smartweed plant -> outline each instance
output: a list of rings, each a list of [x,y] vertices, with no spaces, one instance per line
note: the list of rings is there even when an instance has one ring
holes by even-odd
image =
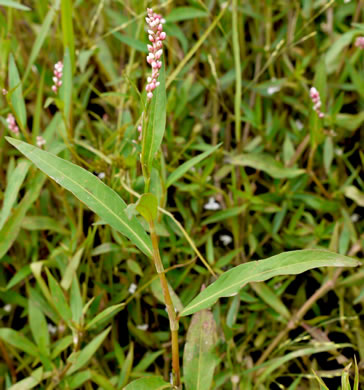
[[[105,175],[96,175],[74,163],[57,156],[59,145],[51,145],[48,151],[41,149],[48,145],[46,136],[37,135],[32,138],[27,129],[25,105],[21,80],[13,56],[9,63],[9,89],[6,98],[12,111],[7,118],[7,125],[14,137],[7,137],[7,141],[18,150],[61,187],[69,191],[100,217],[100,225],[108,224],[117,232],[128,238],[134,247],[130,251],[151,260],[159,279],[163,299],[169,322],[169,342],[164,345],[165,351],[164,357],[171,355],[171,380],[167,383],[165,376],[146,376],[124,383],[125,372],[108,380],[92,370],[81,371],[107,337],[111,329],[102,330],[88,345],[83,346],[82,339],[87,332],[96,329],[126,307],[126,299],[115,302],[85,323],[85,318],[95,299],[83,304],[76,271],[83,253],[89,249],[87,242],[77,251],[68,265],[62,269],[62,282],[58,283],[43,262],[37,261],[31,264],[24,277],[32,273],[39,284],[44,298],[27,285],[35,300],[43,301],[50,319],[60,318],[62,326],[72,331],[72,337],[60,341],[52,358],[47,337],[35,334],[37,346],[12,329],[0,328],[0,340],[24,351],[39,360],[42,365],[14,389],[27,389],[46,381],[49,389],[74,389],[88,375],[102,388],[134,390],[144,389],[207,390],[212,386],[215,369],[219,362],[216,356],[218,341],[218,325],[210,308],[221,298],[233,297],[233,305],[237,305],[242,288],[250,283],[264,295],[260,282],[282,275],[296,275],[318,267],[341,267],[327,278],[320,289],[291,317],[285,317],[286,328],[261,355],[254,371],[258,385],[284,360],[278,361],[267,370],[262,371],[266,359],[303,317],[316,301],[334,285],[343,267],[354,267],[361,264],[354,258],[323,249],[291,250],[262,260],[244,262],[225,271],[215,269],[211,261],[206,260],[186,230],[166,208],[153,181],[166,168],[162,150],[167,121],[169,81],[176,71],[168,65],[162,44],[167,41],[163,16],[148,8],[146,14],[148,41],[146,62],[152,69],[146,76],[146,84],[140,96],[140,119],[133,129],[138,139],[129,145],[140,158],[140,166],[143,176],[144,193],[139,193],[129,186],[127,172],[119,177],[125,190],[138,200],[127,204],[114,189],[103,182]],[[159,223],[165,215],[171,219],[188,242],[208,274],[199,294],[182,308],[178,296],[168,281],[163,252],[160,248]],[[73,143],[71,88],[75,73],[74,50],[66,45],[63,61],[56,62],[53,71],[52,98],[61,113],[64,142],[77,163],[84,163],[76,154]],[[215,143],[171,172],[163,184],[166,190],[175,184],[198,163],[220,152],[221,144]],[[317,84],[308,92],[313,104],[315,127],[329,116],[323,108]],[[235,97],[235,129],[239,150],[245,137],[240,127],[241,81],[237,75],[237,93]],[[32,333],[38,326],[41,333],[47,327],[44,315],[38,307],[29,305]],[[249,164],[239,156],[229,156],[225,163],[237,166],[255,166],[260,169],[263,164],[261,158],[252,156]],[[180,333],[179,323],[188,316],[192,316],[186,336]],[[212,196],[204,209],[215,211],[222,207]],[[44,176],[38,173],[34,178],[34,185],[39,193],[44,181]],[[132,355],[125,356],[116,345],[114,351],[119,360],[128,363]],[[240,45],[235,30],[233,46],[235,54],[239,53]],[[316,353],[332,350],[332,345],[323,345],[315,349]],[[237,23],[237,2],[233,1],[233,26]],[[303,175],[303,170],[291,168],[290,173],[293,177]],[[273,159],[273,177],[280,178],[280,172]],[[72,355],[61,357],[61,352],[72,346]],[[343,375],[343,386],[350,386],[347,371]],[[358,37],[354,45],[363,49],[363,37]],[[223,7],[220,15],[214,21],[216,26],[228,7]],[[312,135],[312,160],[317,145]],[[134,295],[139,286],[133,285],[128,291]],[[240,380],[236,374],[232,380],[234,387]],[[24,169],[29,170],[29,163],[23,161]],[[236,60],[234,65],[240,68],[240,60]],[[322,386],[324,381],[314,374]],[[226,246],[231,243],[225,236]],[[47,275],[48,287],[43,279]],[[5,360],[11,361],[5,352]],[[279,89],[269,90],[275,94]],[[72,302],[69,306],[68,294]]]

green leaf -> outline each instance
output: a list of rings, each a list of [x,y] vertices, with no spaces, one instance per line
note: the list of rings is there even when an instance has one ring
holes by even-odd
[[[68,360],[69,362],[73,363],[69,370],[67,372],[67,376],[77,371],[86,365],[91,358],[92,358],[96,351],[101,345],[107,336],[111,329],[112,328],[108,328],[92,340],[89,344],[78,353],[70,356]]]
[[[126,304],[123,303],[119,304],[113,305],[107,308],[97,315],[89,322],[85,328],[87,330],[94,328],[107,321],[118,313],[125,305]]]
[[[20,127],[24,129],[26,126],[27,117],[25,104],[23,95],[22,86],[17,67],[15,63],[14,58],[12,54],[10,54],[9,59],[9,88],[11,92],[11,102],[17,120]]]
[[[164,381],[162,378],[158,377],[145,377],[133,381],[124,388],[124,390],[156,390],[171,389],[171,385]]]
[[[0,0],[0,6],[10,7],[13,8],[25,11],[31,11],[31,8],[30,8],[19,3],[11,0]]]
[[[73,86],[72,69],[72,63],[70,54],[70,50],[66,47],[63,62],[64,66],[63,68],[62,85],[59,92],[60,99],[62,100],[63,104],[64,115],[68,123],[68,126],[70,126],[70,120],[72,101],[72,90]]]
[[[17,237],[24,217],[28,210],[38,197],[42,188],[46,178],[43,174],[39,172],[34,178],[31,183],[27,192],[10,217],[6,222],[3,227],[0,231],[0,259],[3,257],[12,245]]]
[[[302,273],[310,269],[327,266],[338,267],[354,267],[360,264],[357,260],[325,250],[311,249],[307,250],[301,250],[282,253],[264,260],[256,261],[245,263],[231,269],[220,276],[218,280],[213,283],[199,294],[180,314],[180,316],[185,316],[209,307],[220,297],[227,297],[238,292],[243,286],[250,282],[255,282],[264,281],[278,275],[289,275]]]
[[[159,279],[154,279],[150,285],[152,293],[159,301],[160,303],[165,304],[165,302],[162,287]],[[173,289],[168,282],[168,286],[171,298],[174,306],[177,311],[177,312],[181,312],[183,309],[183,304],[182,304],[180,299]]]
[[[32,356],[39,357],[39,352],[36,346],[21,333],[12,329],[8,328],[0,328],[0,339],[18,349],[19,349]]]
[[[234,165],[243,166],[247,166],[258,170],[262,170],[274,178],[280,179],[287,178],[294,178],[306,172],[302,169],[297,169],[293,168],[285,167],[271,156],[267,154],[261,153],[248,153],[246,154],[242,154],[237,156],[231,157],[229,162]]]
[[[108,379],[97,372],[95,371],[91,371],[91,378],[93,382],[100,386],[99,388],[103,390],[115,390],[115,388]]]
[[[75,59],[74,61],[75,55],[75,44],[74,40],[73,19],[73,4],[72,0],[61,0],[61,18],[62,22],[63,44],[65,53],[68,51],[69,56],[71,64],[72,74],[74,67]],[[65,74],[65,68],[63,72]]]
[[[118,40],[136,50],[141,52],[148,53],[147,45],[143,42],[139,40],[128,36],[124,34],[117,32],[113,33],[113,34]]]
[[[214,373],[217,362],[217,358],[214,352],[214,348],[217,341],[217,337],[216,324],[212,313],[207,310],[203,310],[193,315],[187,334],[187,338],[184,350],[183,359],[184,382],[187,390],[210,390]]]
[[[72,283],[73,278],[76,276],[76,272],[83,254],[84,248],[80,248],[76,253],[71,259],[68,264],[64,273],[61,283],[62,288],[66,290],[68,290],[70,287]]]
[[[364,111],[362,111],[356,114],[349,114],[341,113],[336,115],[335,120],[335,124],[338,126],[350,131],[354,131],[361,127],[364,121]]]
[[[228,209],[215,212],[211,216],[206,219],[202,221],[202,225],[205,225],[218,222],[241,214],[247,207],[246,203],[245,205],[237,207],[233,207]]]
[[[323,159],[324,163],[324,167],[327,174],[329,174],[331,166],[334,156],[334,146],[333,142],[332,137],[328,137],[325,139],[324,146]]]
[[[43,373],[43,367],[41,367],[32,372],[30,376],[24,379],[19,381],[15,384],[8,388],[8,390],[28,390],[33,388],[38,385],[41,381],[48,378],[52,375],[51,371],[47,373]]]
[[[318,344],[314,346],[306,348],[302,348],[292,352],[288,353],[281,357],[269,361],[264,364],[264,370],[261,375],[257,378],[257,385],[267,380],[272,373],[273,372],[283,366],[287,362],[300,357],[307,356],[317,353],[325,352],[337,349],[344,345],[332,343],[334,342],[328,342],[326,343]]]
[[[165,67],[164,62],[159,72],[160,73],[159,78],[160,85],[155,89],[151,103],[148,117],[144,121],[144,126],[147,126],[142,131],[143,136],[142,143],[141,163],[146,167],[148,172],[151,172],[152,164],[155,155],[159,149],[162,142],[165,130],[166,120],[166,98],[165,75]]]
[[[147,222],[151,222],[153,221],[157,218],[158,208],[158,203],[157,199],[155,195],[151,193],[146,193],[141,196],[136,204],[136,209],[143,217]]]
[[[81,387],[84,383],[85,382],[91,379],[91,372],[90,370],[86,370],[75,374],[68,378],[67,379],[67,383],[70,389],[80,389]]]
[[[70,293],[70,306],[72,314],[72,319],[75,323],[79,324],[82,318],[83,310],[83,303],[78,280],[75,276],[72,281]]]
[[[354,37],[358,34],[358,30],[352,30],[345,33],[340,36],[330,47],[327,51],[325,57],[325,62],[327,74],[333,73],[339,65],[341,61],[343,52],[346,46],[348,46],[352,41]]]
[[[93,174],[78,166],[26,143],[15,139],[7,137],[8,142],[14,146],[33,162],[36,166],[48,175],[60,185],[73,193],[74,195],[114,228],[126,236],[142,251],[147,255],[151,257],[152,251],[151,240],[135,217],[130,220],[125,212],[126,205],[116,192],[107,186]]]
[[[221,142],[220,144],[210,148],[204,152],[193,158],[188,160],[177,168],[172,173],[168,178],[166,183],[166,187],[168,187],[178,180],[180,178],[189,170],[195,165],[197,164],[210,155],[215,151],[221,146]]]
[[[35,302],[29,298],[28,302],[29,322],[33,337],[35,341],[39,348],[40,352],[47,356],[49,355],[50,351],[50,340],[47,322],[45,317],[43,313],[39,307],[37,302]]]
[[[252,283],[251,285],[252,287],[259,297],[284,318],[288,320],[292,317],[289,311],[282,301],[268,285],[264,283]]]
[[[12,208],[15,203],[18,193],[29,169],[30,163],[27,161],[21,160],[11,175],[11,180],[8,181],[4,196],[3,202],[3,206],[0,213],[0,230],[1,230],[5,222],[9,216]]]
[[[345,196],[354,201],[358,206],[363,207],[364,207],[364,193],[360,191],[357,187],[353,186],[347,186],[344,191]]]
[[[59,221],[50,217],[46,216],[31,216],[27,217],[24,217],[21,227],[26,230],[36,231],[39,230],[48,230],[56,232],[67,235],[70,232],[62,226]]]
[[[47,268],[46,271],[48,278],[48,284],[51,292],[52,300],[54,307],[58,312],[63,320],[69,325],[72,318],[72,314],[69,306],[65,296],[61,288],[58,283],[51,274]]]
[[[23,77],[23,81],[26,80],[30,70],[34,63],[47,36],[49,32],[50,27],[53,21],[56,11],[59,7],[59,0],[57,0],[50,9],[47,15],[44,20],[42,25],[39,31],[36,36],[36,38],[31,51],[29,58],[27,62],[27,66]]]
[[[191,7],[175,7],[177,8],[173,8],[171,12],[166,17],[166,21],[169,22],[174,22],[192,19],[207,17],[208,13],[207,12],[197,8]]]

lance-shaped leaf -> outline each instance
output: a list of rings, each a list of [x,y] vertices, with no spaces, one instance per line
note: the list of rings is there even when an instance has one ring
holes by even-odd
[[[26,108],[23,95],[22,86],[17,67],[14,58],[12,54],[10,54],[9,59],[9,86],[11,93],[11,101],[18,123],[23,130],[26,126],[26,118],[27,120]]]
[[[155,195],[151,193],[146,193],[141,196],[138,201],[136,205],[136,209],[144,218],[147,222],[151,222],[155,220],[157,216],[158,210],[158,203],[157,199]]]
[[[207,310],[203,310],[193,315],[187,334],[187,339],[184,350],[183,360],[184,380],[187,390],[208,390],[211,388],[214,372],[217,362],[217,357],[213,350],[217,340],[216,324],[213,316],[211,312]]]
[[[246,153],[235,156],[228,159],[231,164],[241,166],[247,166],[256,169],[261,170],[265,172],[274,178],[280,179],[287,178],[294,178],[306,172],[302,169],[298,169],[289,167],[284,167],[281,163],[276,160],[270,155],[263,153]]]
[[[170,389],[173,387],[172,386],[159,377],[144,377],[146,378],[141,378],[134,381],[129,384],[125,387],[125,390],[157,390]]]
[[[194,166],[210,155],[218,149],[221,145],[221,143],[217,145],[212,147],[211,147],[204,152],[188,160],[172,172],[169,176],[166,183],[166,187],[169,187],[171,185],[181,177],[189,170]]]
[[[164,62],[159,72],[160,74],[158,80],[161,84],[154,90],[154,95],[152,99],[148,117],[146,120],[146,129],[143,128],[143,132],[142,149],[141,161],[150,173],[151,170],[153,159],[160,147],[164,134],[166,122],[166,98],[165,75]]]
[[[70,191],[80,200],[84,203],[110,225],[130,239],[137,247],[147,255],[151,257],[152,249],[151,240],[139,222],[135,217],[129,219],[125,212],[126,205],[119,195],[95,176],[91,173],[80,167],[67,161],[24,142],[11,138],[7,137],[8,141],[27,157],[40,169],[54,180],[60,185]]]
[[[351,267],[358,266],[360,263],[355,259],[324,250],[312,249],[307,250],[302,250],[286,252],[277,255],[264,260],[248,262],[233,268],[221,275],[218,280],[213,283],[199,294],[179,315],[184,316],[192,314],[200,310],[210,307],[219,297],[227,297],[238,292],[243,286],[250,282],[255,282],[264,281],[275,276],[298,274],[314,268],[327,266],[338,267]]]

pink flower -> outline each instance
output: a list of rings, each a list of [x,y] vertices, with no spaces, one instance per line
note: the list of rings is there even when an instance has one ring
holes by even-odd
[[[19,128],[16,123],[15,117],[10,113],[9,113],[6,120],[7,121],[9,130],[16,135],[19,135]]]
[[[58,92],[58,88],[62,85],[62,79],[61,81],[63,74],[63,63],[60,61],[59,61],[54,65],[54,69],[53,74],[54,74],[53,79],[54,85],[53,83],[52,90],[55,94],[56,93]]]
[[[313,107],[314,109],[317,113],[320,118],[322,118],[324,117],[324,113],[321,112],[321,102],[320,95],[316,88],[315,87],[311,87],[310,92],[310,96],[312,101],[314,105]]]
[[[357,37],[355,42],[355,46],[359,48],[364,49],[364,36],[360,36],[362,37]]]
[[[166,21],[158,14],[154,13],[152,9],[148,8],[147,13],[146,21],[148,25],[148,39],[152,44],[147,45],[149,54],[146,58],[147,63],[152,66],[152,76],[147,78],[148,83],[145,88],[147,92],[147,98],[150,99],[153,97],[153,92],[155,88],[159,86],[159,82],[157,81],[159,74],[159,70],[162,66],[160,59],[163,53],[162,47],[163,45],[162,41],[166,39],[166,34],[163,30],[163,25]]]

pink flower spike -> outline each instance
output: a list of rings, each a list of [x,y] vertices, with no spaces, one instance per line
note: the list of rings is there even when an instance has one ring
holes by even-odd
[[[63,63],[60,61],[59,61],[54,65],[53,78],[52,77],[53,82],[52,91],[55,93],[57,93],[58,89],[62,84],[62,83],[61,79],[63,75],[62,70],[63,72]]]
[[[161,40],[165,40],[166,38],[166,33],[165,32],[161,32],[160,34],[160,38]]]
[[[151,92],[150,91],[147,95],[148,99],[151,99],[153,97],[153,93]]]
[[[324,115],[321,111],[320,109],[322,104],[321,102],[320,95],[318,91],[315,87],[311,87],[310,92],[310,97],[314,105],[313,104],[313,108],[316,112],[319,117],[323,119]]]
[[[16,135],[20,134],[19,133],[19,128],[16,124],[16,121],[14,116],[10,113],[9,113],[7,117],[6,122],[8,123],[8,127],[11,132]]]

